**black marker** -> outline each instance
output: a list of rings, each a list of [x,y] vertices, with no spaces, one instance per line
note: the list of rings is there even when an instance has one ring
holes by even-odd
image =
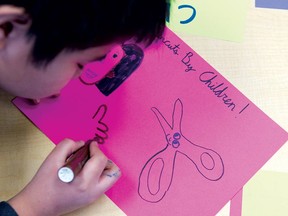
[[[72,182],[73,180],[76,176],[82,169],[85,164],[88,160],[90,156],[89,146],[92,141],[90,140],[88,140],[83,147],[80,148],[69,156],[66,161],[65,165],[58,170],[58,176],[61,181],[67,183]]]

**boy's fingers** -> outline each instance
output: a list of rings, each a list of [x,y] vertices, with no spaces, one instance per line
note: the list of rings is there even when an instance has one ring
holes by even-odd
[[[98,181],[107,163],[107,158],[98,147],[96,142],[94,140],[90,145],[90,157],[89,159],[84,166],[80,174],[81,175],[82,175],[84,179],[88,179],[94,181]]]
[[[98,147],[98,145],[97,141],[92,141],[90,144],[89,148],[90,152],[90,158],[91,158],[97,154],[102,153],[104,155]]]
[[[54,159],[62,164],[64,164],[67,158],[68,157],[74,152],[85,144],[85,142],[83,141],[78,141],[76,142],[70,139],[65,139],[59,143],[53,150],[50,155],[50,157],[53,157]]]
[[[108,161],[109,164],[107,166],[101,175],[98,184],[99,182],[99,186],[103,192],[105,192],[109,189],[118,181],[121,176],[121,172],[118,166],[111,161]]]
[[[84,166],[82,171],[81,172],[79,177],[93,183],[98,182],[98,188],[99,190],[99,186],[103,192],[107,191],[119,178],[121,175],[120,169],[112,161],[107,159],[107,158],[98,147],[96,142],[92,142],[90,145],[90,157],[91,157]]]
[[[119,168],[113,161],[106,158],[106,157],[98,147],[97,143],[94,141],[93,141],[90,146],[90,155],[91,159],[92,157],[96,158],[100,156],[97,154],[100,154],[104,157],[105,162],[106,162],[104,167],[101,173],[101,174],[100,178],[105,177],[105,176],[110,177],[114,176],[116,178],[120,177],[121,173]],[[103,161],[102,166],[104,162],[104,161]],[[101,179],[98,180],[101,181]]]
[[[118,178],[121,176],[121,170],[119,168],[113,161],[109,160],[108,161],[104,171],[101,176],[101,178],[103,178],[107,177],[111,178],[113,177],[117,179]]]

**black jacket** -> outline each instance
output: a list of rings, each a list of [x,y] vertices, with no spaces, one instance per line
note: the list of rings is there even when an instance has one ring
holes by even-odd
[[[0,202],[0,216],[18,216],[18,215],[14,209],[6,202]]]

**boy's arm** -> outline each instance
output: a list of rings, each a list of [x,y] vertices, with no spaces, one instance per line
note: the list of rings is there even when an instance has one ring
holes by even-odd
[[[85,206],[93,202],[110,188],[119,178],[121,174],[119,168],[114,163],[107,159],[105,155],[99,149],[96,142],[92,142],[90,145],[90,158],[86,163],[81,171],[71,183],[64,183],[59,179],[57,174],[59,169],[64,165],[68,156],[84,145],[84,141],[77,142],[67,139],[58,144],[45,160],[32,180],[21,192],[7,202],[15,209],[15,210],[19,215],[40,216],[56,216],[64,214]]]

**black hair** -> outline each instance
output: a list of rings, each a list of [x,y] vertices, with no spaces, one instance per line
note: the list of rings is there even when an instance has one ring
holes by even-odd
[[[165,21],[167,6],[166,0],[0,0],[0,4],[9,4],[25,8],[26,13],[30,16],[32,23],[28,33],[28,38],[36,39],[31,53],[33,62],[37,65],[46,65],[50,62],[63,50],[82,50],[88,48],[102,45],[119,40],[135,38],[136,42],[144,42],[148,45],[152,43],[154,39],[162,35],[165,25]]]

